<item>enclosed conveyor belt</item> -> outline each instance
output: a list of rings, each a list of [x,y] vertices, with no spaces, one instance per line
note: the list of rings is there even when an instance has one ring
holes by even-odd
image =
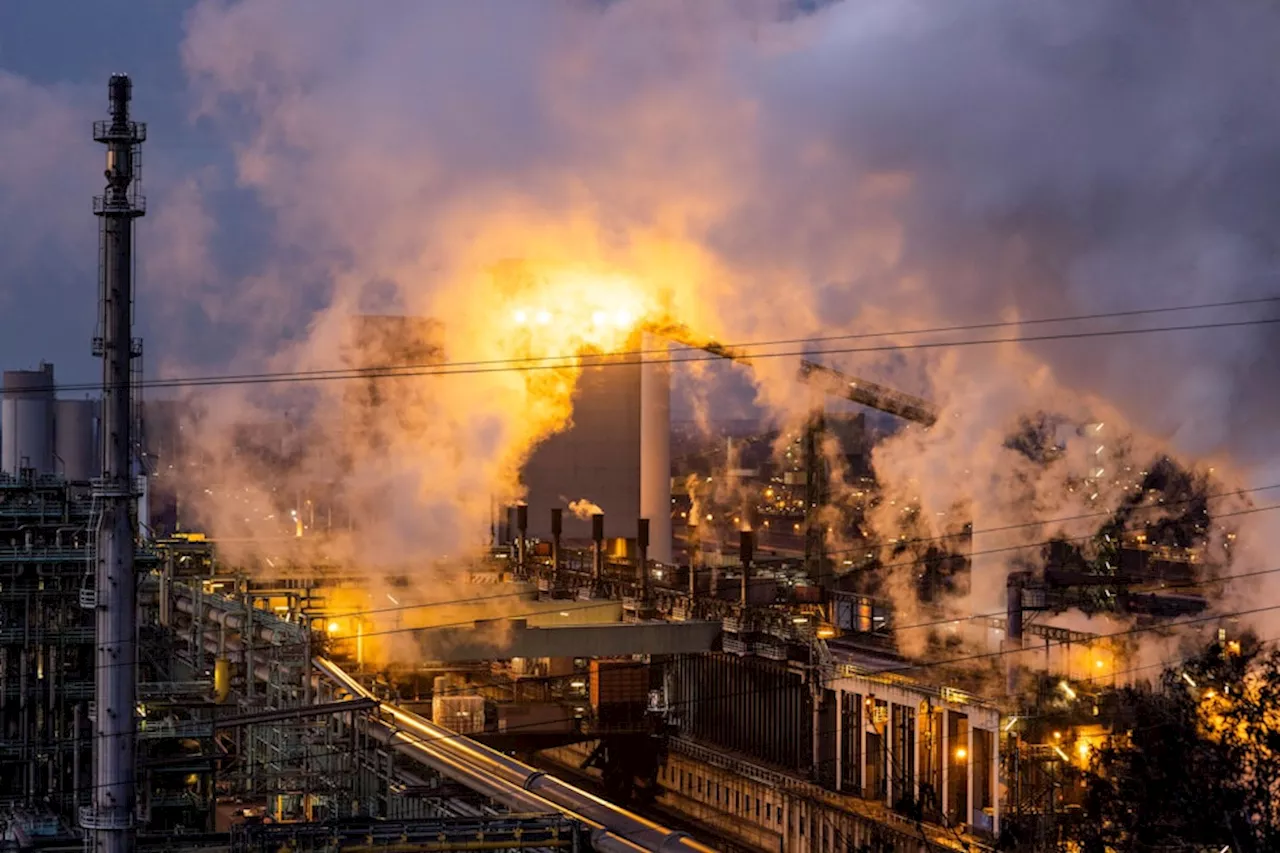
[[[383,702],[380,710],[389,717],[401,743],[410,743],[443,758],[437,770],[469,786],[478,773],[486,785],[497,783],[514,787],[553,805],[562,813],[600,829],[593,836],[593,848],[599,851],[642,850],[658,853],[712,853],[712,849],[693,840],[684,833],[674,831],[639,816],[492,749],[430,722],[420,716]],[[331,661],[317,657],[315,664],[318,670],[353,696],[377,698],[355,679]]]
[[[926,400],[871,381],[849,375],[835,369],[804,358],[801,363],[800,378],[819,387],[827,393],[926,426],[931,426],[938,420],[936,407]],[[646,329],[653,334],[690,348],[699,349],[718,357],[746,366],[753,366],[751,354],[739,348],[723,344],[698,335],[681,323],[650,324]]]

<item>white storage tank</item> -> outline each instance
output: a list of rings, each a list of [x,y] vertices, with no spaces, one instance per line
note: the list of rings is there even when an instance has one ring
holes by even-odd
[[[432,698],[432,719],[435,724],[449,729],[459,734],[466,735],[484,732],[485,722],[485,702],[483,697],[477,695],[455,696],[437,696]]]
[[[42,363],[38,371],[4,371],[2,380],[3,399],[0,403],[0,466],[6,474],[15,475],[22,469],[29,468],[40,474],[54,474],[54,407],[55,397],[53,364]]]
[[[98,451],[96,425],[99,412],[99,402],[91,399],[78,400],[57,400],[54,407],[55,465],[57,471],[70,481],[88,481],[101,475],[101,467],[98,461]]]

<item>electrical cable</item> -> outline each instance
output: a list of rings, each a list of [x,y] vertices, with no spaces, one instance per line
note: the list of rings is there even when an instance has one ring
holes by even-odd
[[[725,360],[727,356],[703,352],[695,346],[676,350],[689,355],[672,355],[670,350],[636,350],[432,363],[414,365],[327,369],[270,373],[213,375],[144,380],[133,384],[138,388],[173,388],[357,379],[377,379],[420,376],[472,375],[495,372],[550,370],[579,367],[618,367],[631,365],[712,361]],[[1280,318],[1253,318],[1245,320],[1112,330],[1101,330],[956,341],[890,344],[875,346],[746,354],[750,359],[914,350],[954,346],[967,346],[1077,339],[1280,324]],[[716,345],[739,350],[753,348],[923,334],[969,331],[1015,326],[1052,324],[1280,302],[1280,295],[1261,298],[1047,318],[936,327],[927,329],[858,333]],[[92,391],[101,389],[101,383],[78,383],[26,389],[30,391]],[[646,354],[662,355],[662,358],[634,360]]]

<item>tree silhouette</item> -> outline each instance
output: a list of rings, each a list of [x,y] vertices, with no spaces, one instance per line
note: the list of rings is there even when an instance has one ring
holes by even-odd
[[[1093,753],[1086,779],[1085,818],[1067,829],[1067,836],[1085,853],[1125,850],[1137,853],[1223,847],[1242,853],[1280,850],[1280,652],[1263,653],[1256,645],[1216,644],[1182,666],[1166,670],[1156,688],[1127,688],[1121,692],[1119,716],[1109,741]]]

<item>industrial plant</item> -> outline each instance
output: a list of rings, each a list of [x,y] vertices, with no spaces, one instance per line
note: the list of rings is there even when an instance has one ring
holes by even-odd
[[[13,850],[172,851],[426,851],[430,850],[811,851],[1058,850],[1082,812],[1091,751],[1128,726],[1120,696],[1138,662],[1135,634],[1191,619],[1229,650],[1249,641],[1236,621],[1206,617],[1222,568],[1205,544],[1233,541],[1206,505],[1206,484],[1171,460],[1096,456],[1128,479],[1123,502],[1099,512],[1090,537],[1041,542],[999,580],[1000,612],[959,615],[951,603],[971,593],[984,552],[974,541],[983,524],[960,507],[942,536],[929,535],[916,506],[892,506],[877,477],[875,449],[885,435],[935,430],[946,412],[931,401],[845,372],[816,354],[787,363],[812,408],[803,423],[753,425],[727,433],[672,425],[672,372],[681,352],[752,372],[753,355],[672,321],[599,317],[624,328],[625,346],[583,354],[565,375],[572,384],[572,417],[519,459],[518,493],[486,495],[491,523],[472,549],[423,563],[363,563],[361,549],[329,547],[360,534],[356,477],[438,403],[421,394],[449,358],[438,332],[449,318],[354,315],[341,363],[347,379],[328,420],[241,424],[233,447],[280,490],[248,490],[207,459],[187,400],[144,398],[134,317],[135,229],[146,211],[138,165],[148,129],[131,114],[131,78],[109,79],[109,118],[93,123],[93,138],[107,148],[105,192],[92,203],[100,224],[99,328],[89,345],[102,364],[101,393],[89,399],[60,396],[52,365],[3,373],[0,494],[0,792],[4,844]],[[1007,440],[1034,465],[1051,465],[1077,441],[1101,446],[1102,424],[1029,421]],[[1090,632],[1057,626],[1051,616],[1069,611],[1124,619],[1121,632]],[[244,491],[243,527],[217,529],[201,506]],[[306,468],[306,449],[337,433],[346,454]],[[534,304],[514,307],[511,331],[556,320]]]

